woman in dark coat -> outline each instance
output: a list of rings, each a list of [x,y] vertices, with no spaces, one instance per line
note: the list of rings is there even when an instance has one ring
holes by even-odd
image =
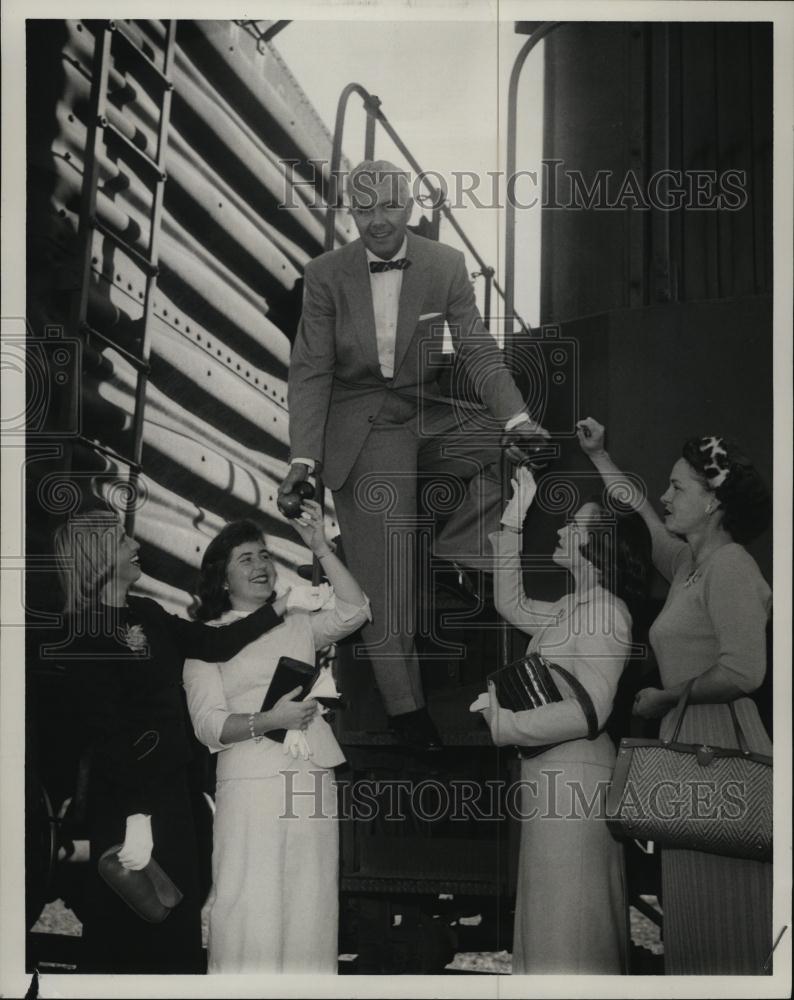
[[[83,929],[85,962],[80,971],[115,973],[201,973],[203,969],[196,835],[185,772],[192,753],[182,686],[182,665],[186,656],[219,662],[229,659],[254,639],[281,622],[287,603],[286,595],[227,628],[214,628],[169,614],[153,600],[128,596],[128,591],[141,575],[137,542],[126,534],[115,511],[96,509],[72,516],[56,533],[55,544],[66,601],[68,635],[61,649],[77,685],[85,734],[92,748],[87,810],[90,842],[91,873]],[[146,923],[98,876],[97,862],[105,850],[120,843],[119,859],[125,868],[142,870],[153,856],[184,896],[162,923]]]

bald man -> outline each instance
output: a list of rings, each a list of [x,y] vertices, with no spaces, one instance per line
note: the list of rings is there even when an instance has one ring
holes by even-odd
[[[360,238],[309,263],[305,270],[303,312],[291,358],[288,393],[292,463],[279,492],[288,492],[321,462],[325,483],[333,492],[346,563],[370,598],[373,618],[361,631],[392,729],[407,746],[431,748],[440,741],[426,708],[414,640],[417,484],[425,469],[455,477],[462,500],[436,541],[435,554],[469,567],[485,554],[487,533],[498,528],[500,498],[499,439],[505,430],[531,447],[548,435],[524,410],[524,401],[480,317],[462,252],[406,231],[413,205],[409,175],[387,161],[364,161],[351,172],[348,182],[349,207]],[[437,380],[442,364],[441,345],[445,321],[456,352],[473,380],[483,405],[462,403],[442,396]]]

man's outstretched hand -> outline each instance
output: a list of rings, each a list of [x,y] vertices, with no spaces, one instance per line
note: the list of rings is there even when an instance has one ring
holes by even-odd
[[[292,493],[297,483],[307,479],[309,474],[309,469],[307,465],[303,463],[293,463],[290,467],[289,471],[279,487],[278,492],[282,496],[288,493]]]
[[[531,420],[519,424],[503,434],[501,444],[506,450],[507,457],[513,462],[518,463],[528,462],[532,468],[540,468],[548,464],[550,453],[549,444],[551,435],[540,425]]]

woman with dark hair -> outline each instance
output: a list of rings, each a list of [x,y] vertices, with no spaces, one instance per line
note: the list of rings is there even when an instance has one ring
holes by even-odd
[[[759,535],[771,521],[771,498],[757,471],[737,447],[714,435],[688,440],[670,474],[669,486],[661,499],[666,516],[663,522],[646,499],[630,489],[622,489],[651,531],[654,565],[671,584],[666,603],[650,630],[650,641],[659,665],[663,688],[645,688],[636,695],[634,713],[645,718],[661,718],[661,738],[671,737],[672,713],[686,685],[692,685],[679,739],[684,742],[733,748],[737,742],[731,715],[732,705],[751,751],[771,755],[771,744],[750,694],[761,685],[766,671],[766,626],[771,607],[771,593],[754,560],[741,545]],[[771,864],[686,850],[666,848],[662,852],[665,972],[675,974],[760,974],[772,946]],[[608,484],[620,485],[622,474],[604,449],[604,427],[590,418],[579,423],[579,443]]]
[[[59,649],[79,694],[85,736],[92,749],[87,808],[91,865],[83,932],[83,971],[114,973],[201,973],[203,969],[196,838],[186,772],[192,753],[181,682],[184,656],[227,660],[254,639],[281,622],[287,603],[286,598],[227,628],[217,629],[169,614],[153,600],[128,595],[141,573],[138,542],[126,534],[115,510],[99,505],[70,517],[56,532],[54,543],[66,603],[65,638]],[[100,878],[96,863],[107,849],[119,843],[118,859],[126,870],[142,870],[154,858],[183,894],[182,900],[161,924],[146,923]]]
[[[519,745],[521,761],[521,829],[512,971],[516,974],[618,974],[626,971],[628,933],[623,851],[605,824],[605,796],[614,768],[617,750],[603,728],[610,714],[622,671],[630,654],[632,619],[628,606],[644,598],[650,560],[650,539],[640,517],[617,515],[599,502],[587,501],[559,532],[553,562],[569,571],[573,590],[554,603],[527,598],[523,590],[520,557],[523,520],[535,494],[534,480],[526,468],[519,468],[512,498],[502,518],[503,530],[490,536],[495,551],[495,602],[498,612],[512,625],[532,636],[527,653],[537,653],[570,672],[591,697],[599,734],[588,740],[588,718],[565,681],[554,676],[564,700],[517,713],[500,706],[493,686],[489,686],[489,703],[484,711],[495,745]]]
[[[369,602],[348,570],[329,548],[319,504],[305,500],[301,517],[291,522],[318,560],[333,589],[333,603],[314,613],[287,613],[282,624],[222,665],[188,659],[184,669],[184,681],[195,734],[218,757],[208,964],[210,973],[313,972],[336,973],[338,960],[338,834],[333,768],[345,759],[314,698],[294,701],[301,688],[288,692],[268,711],[261,710],[262,703],[282,655],[313,664],[317,650],[352,633],[369,617]],[[219,625],[251,616],[274,598],[276,574],[261,528],[249,520],[229,523],[209,545],[202,561],[199,616]]]

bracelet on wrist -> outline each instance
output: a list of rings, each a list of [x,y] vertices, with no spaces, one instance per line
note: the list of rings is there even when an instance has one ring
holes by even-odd
[[[248,717],[248,726],[249,732],[253,741],[257,743],[261,742],[265,738],[264,735],[265,734],[257,735],[254,729],[254,721],[257,713],[251,713]]]

